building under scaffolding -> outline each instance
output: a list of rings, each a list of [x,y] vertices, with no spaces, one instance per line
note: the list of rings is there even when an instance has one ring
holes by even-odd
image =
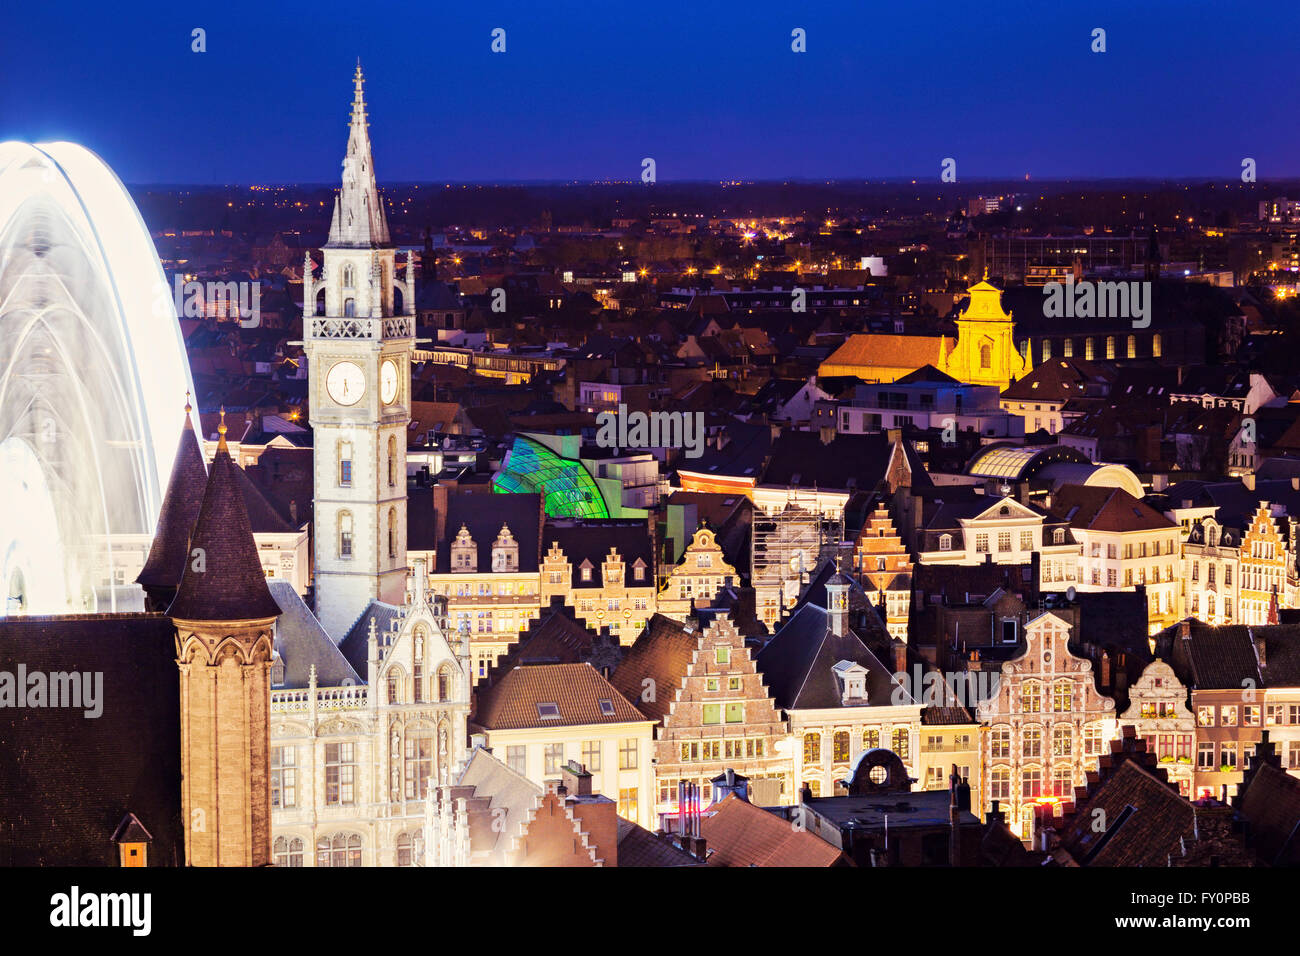
[[[770,513],[754,512],[751,540],[751,583],[755,591],[756,608],[759,619],[771,630],[795,603],[817,569],[824,560],[833,560],[844,534],[843,515],[834,517],[819,513],[811,496],[803,500],[794,492],[781,510]]]

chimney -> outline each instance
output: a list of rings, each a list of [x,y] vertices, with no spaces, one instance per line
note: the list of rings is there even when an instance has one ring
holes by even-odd
[[[739,799],[749,803],[749,778],[735,772],[732,768],[727,768],[717,777],[712,780],[714,803],[720,803],[729,795],[734,795]]]
[[[1116,693],[1122,695],[1126,693],[1128,682],[1128,676],[1126,664],[1126,656],[1122,651],[1119,655],[1117,664],[1114,675],[1114,689]]]
[[[592,776],[584,766],[575,761],[570,761],[562,768],[561,779],[562,785],[567,793],[574,796],[592,796]]]
[[[894,655],[895,672],[899,674],[905,674],[907,670],[907,647],[906,643],[900,640],[896,640],[893,645]]]
[[[1253,492],[1256,488],[1255,475],[1252,473],[1240,476],[1242,483],[1246,489]]]
[[[1184,620],[1179,622],[1179,636],[1185,640],[1190,640],[1191,634],[1190,620]]]

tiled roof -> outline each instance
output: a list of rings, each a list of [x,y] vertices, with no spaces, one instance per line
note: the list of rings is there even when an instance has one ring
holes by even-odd
[[[837,373],[840,368],[872,368],[876,367],[917,369],[925,365],[939,364],[956,343],[950,337],[875,333],[853,334],[822,363]]]
[[[635,707],[589,664],[559,664],[521,665],[507,672],[491,686],[476,688],[473,723],[487,730],[498,730],[638,722],[646,719]],[[554,717],[546,718],[547,705],[553,705]]]
[[[701,819],[700,832],[710,851],[707,862],[712,866],[737,867],[828,867],[846,862],[842,851],[809,831],[795,828],[787,820],[732,795],[710,809],[710,813]]]
[[[1182,682],[1193,689],[1240,689],[1247,686],[1264,687],[1250,628],[1246,626],[1211,627],[1195,620],[1173,625],[1156,637],[1159,655],[1169,662]],[[1189,626],[1189,636],[1182,637],[1183,623]]]
[[[869,490],[884,477],[892,457],[893,445],[884,433],[861,435],[838,434],[830,442],[824,442],[819,433],[785,430],[772,443],[769,463],[762,476],[763,484],[787,487],[838,489],[853,487]]]
[[[1099,486],[1067,485],[1062,486],[1053,496],[1051,509],[1053,514],[1070,522],[1072,527],[1101,532],[1123,532],[1170,529],[1177,528],[1176,523],[1122,489]]]
[[[202,553],[186,561],[177,594],[167,612],[170,617],[191,621],[228,621],[270,618],[279,615],[279,607],[270,594],[250,526],[237,468],[231,459],[223,441],[217,452],[209,474],[202,504],[190,543],[189,555],[198,550]]]
[[[1286,865],[1293,866],[1300,863],[1300,780],[1271,763],[1265,763],[1256,770],[1239,797],[1237,808],[1241,816],[1246,819],[1253,847],[1261,862],[1275,866]]]
[[[611,675],[610,682],[625,698],[636,703],[640,711],[652,720],[661,720],[667,714],[698,647],[701,634],[697,624],[679,622],[656,613],[627,652],[623,660]],[[644,692],[648,686],[656,689],[647,701]]]
[[[1095,784],[1087,799],[1081,803],[1062,835],[1062,843],[1077,863],[1084,866],[1167,866],[1170,855],[1181,855],[1181,841],[1193,832],[1194,812],[1191,804],[1172,787],[1134,760],[1125,760],[1102,781]],[[1094,824],[1097,819],[1107,820],[1107,826],[1098,830]]]

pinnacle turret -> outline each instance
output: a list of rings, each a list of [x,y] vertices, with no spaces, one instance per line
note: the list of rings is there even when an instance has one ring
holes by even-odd
[[[364,77],[358,60],[354,81],[354,91],[347,148],[342,165],[342,186],[336,198],[327,245],[331,247],[375,248],[386,247],[390,244],[389,230],[381,199],[376,187],[364,94]]]

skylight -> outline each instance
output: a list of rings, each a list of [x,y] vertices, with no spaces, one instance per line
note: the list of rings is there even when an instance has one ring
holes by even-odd
[[[598,702],[602,715],[611,717],[615,715],[615,709],[611,699],[599,699]]]
[[[555,702],[538,702],[536,705],[540,719],[545,720],[552,720],[559,719],[561,715],[558,706]]]

